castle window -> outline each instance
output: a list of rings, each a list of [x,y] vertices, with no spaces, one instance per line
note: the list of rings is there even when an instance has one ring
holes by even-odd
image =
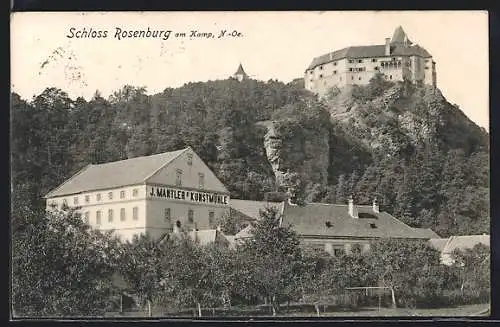
[[[377,62],[377,59],[375,58],[371,60],[373,61],[371,62]]]
[[[359,77],[360,82],[361,81],[361,77]]]
[[[120,219],[121,221],[125,221],[126,217],[126,215],[125,208],[121,208],[120,211]]]
[[[377,66],[373,68],[376,70],[379,70],[379,67]]]
[[[85,195],[85,203],[89,203],[90,201],[90,196],[89,195]]]
[[[192,153],[188,153],[187,156],[187,163],[190,167],[192,164],[193,155]]]
[[[353,63],[355,61],[351,59],[350,60],[349,58],[348,63]]]
[[[321,74],[320,73],[319,78],[322,78],[324,76]]]
[[[322,70],[323,70],[323,66],[319,66],[319,69]]]
[[[113,222],[113,209],[109,209],[108,212],[108,222]]]
[[[108,192],[108,199],[111,200],[113,199],[113,192]]]
[[[89,224],[89,220],[91,219],[89,219],[90,215],[90,212],[88,211],[87,210],[84,214],[84,222],[87,224]]]
[[[101,223],[101,211],[97,211],[96,214],[96,225],[100,225]]]
[[[335,70],[334,69],[333,74],[337,74],[337,70]]]
[[[359,58],[358,63],[362,63],[363,61],[364,60],[360,59]]]
[[[392,80],[392,75],[390,75],[390,79]]]
[[[96,200],[99,201],[101,200],[101,194],[99,193],[97,194],[96,195]]]
[[[171,209],[169,208],[165,208],[164,211],[164,220],[169,223],[171,222]]]
[[[426,65],[424,68],[424,69],[428,70],[429,69]]]
[[[123,190],[121,191],[120,192],[120,199],[124,199],[125,197],[125,191]]]
[[[199,188],[202,189],[204,188],[204,182],[205,182],[204,178],[204,174],[202,173],[198,173],[199,184]]]
[[[78,197],[74,197],[73,201],[74,205],[78,205]]]
[[[353,69],[354,68],[349,68],[349,72],[350,70],[352,73]]]
[[[133,197],[137,197],[138,195],[138,189],[133,189]]]
[[[208,219],[209,221],[209,226],[211,227],[213,226],[215,221],[214,222],[215,218],[215,214],[212,210],[211,212],[210,210]]]
[[[337,62],[334,62],[333,65],[336,66],[337,66]]]
[[[394,61],[397,59],[394,57],[391,59]]]
[[[193,223],[194,221],[194,211],[190,209],[188,211],[188,223]]]
[[[344,249],[342,248],[335,248],[334,251],[334,256],[340,256],[345,253]]]
[[[354,78],[355,77],[351,76],[351,80],[354,80]]]
[[[138,207],[133,207],[133,220],[138,220]]]

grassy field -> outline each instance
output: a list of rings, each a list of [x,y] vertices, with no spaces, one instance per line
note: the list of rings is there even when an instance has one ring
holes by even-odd
[[[320,317],[418,317],[454,317],[477,316],[488,316],[489,312],[490,304],[476,304],[472,305],[466,305],[448,308],[428,309],[409,309],[399,308],[395,309],[389,308],[361,308],[358,310],[343,310],[336,308],[320,313]],[[272,316],[267,308],[262,308],[249,307],[245,308],[233,308],[232,312],[228,313],[204,311],[202,317],[213,318],[218,316],[233,317],[263,317],[270,317]],[[291,309],[278,313],[277,317],[317,317],[317,312]],[[153,317],[178,318],[193,318],[195,314],[195,310],[174,314],[162,313],[158,310],[153,310]],[[147,317],[146,312],[138,311],[139,312],[109,313],[105,317],[127,317],[131,318],[138,317]]]

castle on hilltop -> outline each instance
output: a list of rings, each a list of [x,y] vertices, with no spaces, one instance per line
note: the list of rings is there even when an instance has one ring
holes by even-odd
[[[360,85],[368,84],[371,78],[378,72],[382,73],[387,80],[396,81],[408,80],[416,84],[424,84],[436,87],[436,64],[427,50],[420,46],[411,42],[401,26],[398,26],[394,32],[392,39],[386,38],[383,45],[352,46],[316,57],[305,71],[304,81],[306,89],[322,96],[335,86],[339,87],[356,84]]]
[[[232,77],[236,79],[241,82],[242,80],[247,79],[249,78],[245,71],[244,70],[241,63],[240,63],[238,68],[236,72],[234,73]]]

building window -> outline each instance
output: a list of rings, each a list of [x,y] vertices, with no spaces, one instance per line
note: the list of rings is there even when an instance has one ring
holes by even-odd
[[[377,62],[377,59],[373,58],[375,59],[372,59],[372,62]]]
[[[113,209],[109,209],[108,212],[108,222],[113,222]]]
[[[355,61],[351,59],[350,60],[349,58],[348,63],[353,63]]]
[[[138,207],[133,207],[133,220],[138,220]]]
[[[312,69],[311,71],[308,72],[312,75],[313,73]]]
[[[355,77],[351,76],[351,80],[354,80],[354,78]]]
[[[97,194],[96,195],[96,199],[97,201],[101,201],[101,194],[99,193]]]
[[[337,70],[335,70],[334,69],[333,74],[337,74]]]
[[[67,199],[63,199],[62,203],[62,207],[64,208],[68,206],[68,204]]]
[[[90,216],[90,212],[88,211],[87,210],[84,214],[84,222],[87,224],[89,224]]]
[[[345,253],[344,249],[342,248],[334,248],[334,256],[340,256]]]
[[[170,223],[171,221],[171,209],[169,208],[165,208],[164,211],[164,217],[165,221]]]
[[[96,225],[101,225],[101,211],[96,211]]]
[[[353,69],[354,68],[349,68],[349,72],[350,70],[352,73]]]
[[[424,69],[427,70],[428,70],[428,66],[425,66]]]
[[[376,70],[379,70],[379,67],[377,66],[373,68]]]
[[[322,78],[324,76],[321,74],[320,73],[319,78]]]
[[[202,189],[204,188],[204,182],[205,184],[204,175],[203,173],[199,173],[198,175],[199,181],[199,188]]]
[[[73,200],[74,205],[78,205],[78,197],[74,197]]]
[[[125,191],[123,190],[121,191],[120,192],[120,199],[124,199],[125,197]]]
[[[360,59],[359,58],[358,63],[362,63],[363,61],[364,60]]]
[[[337,62],[333,62],[333,65],[336,66],[337,66]]]
[[[108,199],[111,200],[113,199],[113,192],[108,192]]]
[[[322,70],[323,70],[323,66],[319,66],[319,69]]]
[[[126,215],[125,208],[121,208],[120,211],[120,219],[121,221],[125,221],[126,217]]]
[[[390,75],[390,79],[392,80],[392,75]]]
[[[89,195],[85,195],[85,203],[89,203],[90,201],[90,196]]]
[[[133,197],[137,197],[138,195],[138,189],[133,189]]]
[[[193,155],[192,153],[188,153],[187,156],[187,163],[190,167],[192,164]]]
[[[193,223],[194,221],[194,211],[190,209],[188,211],[188,223]]]
[[[214,224],[215,220],[215,213],[212,211],[210,211],[209,214],[209,225],[211,228]]]
[[[361,81],[361,77],[359,77],[360,82]]]
[[[178,186],[182,186],[182,170],[178,169],[177,168],[176,175],[176,185]]]

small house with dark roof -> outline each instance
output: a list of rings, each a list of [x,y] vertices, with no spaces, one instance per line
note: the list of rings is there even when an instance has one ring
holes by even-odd
[[[426,84],[436,87],[436,64],[433,60],[432,55],[424,48],[410,41],[405,31],[400,26],[395,29],[392,38],[386,38],[384,44],[359,46],[351,46],[322,55],[313,59],[305,72],[304,78],[305,88],[321,96],[325,94],[334,87],[341,87],[354,84],[361,85],[368,84],[371,78],[377,73],[381,73],[385,79],[392,81],[401,81],[406,79],[416,84]]]
[[[359,245],[363,250],[368,250],[371,242],[381,239],[422,240],[428,240],[429,236],[411,227],[384,211],[379,211],[379,204],[375,201],[370,205],[356,205],[351,197],[347,205],[316,203],[308,203],[304,205],[296,205],[286,201],[276,206],[281,216],[281,224],[292,226],[293,230],[300,236],[302,246],[316,250],[325,251],[333,255],[350,251],[353,245]],[[251,236],[251,228],[250,226],[235,235],[236,242],[242,242]]]
[[[218,219],[228,214],[230,195],[228,190],[195,152],[189,147],[180,150],[100,164],[87,166],[45,196],[48,209],[72,207],[78,208],[84,220],[92,227],[101,230],[114,230],[116,234],[124,240],[131,240],[135,234],[148,233],[155,239],[171,231],[177,226],[189,231],[199,229],[213,229]]]

